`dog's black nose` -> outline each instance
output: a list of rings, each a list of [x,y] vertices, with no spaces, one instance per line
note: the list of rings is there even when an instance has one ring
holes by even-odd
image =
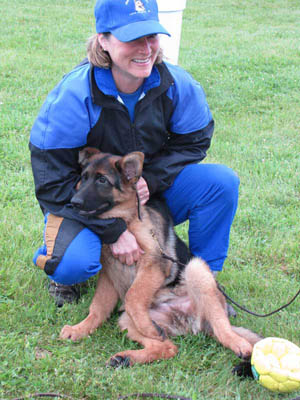
[[[75,208],[82,209],[84,204],[84,200],[79,197],[76,197],[76,195],[71,199],[71,203]]]

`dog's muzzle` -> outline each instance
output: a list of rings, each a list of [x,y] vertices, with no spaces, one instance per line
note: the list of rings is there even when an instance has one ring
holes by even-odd
[[[90,210],[86,209],[85,208],[85,203],[83,199],[76,195],[71,199],[71,203],[76,210],[79,211],[80,215],[87,216],[95,216],[100,215],[113,207],[113,205],[110,201],[105,202],[95,209]]]

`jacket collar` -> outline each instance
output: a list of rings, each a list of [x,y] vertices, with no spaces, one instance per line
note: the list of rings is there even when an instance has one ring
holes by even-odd
[[[90,70],[90,82],[93,102],[100,105],[111,103],[111,104],[115,103],[118,98],[119,94],[110,69],[106,69],[92,66]],[[169,87],[173,80],[169,72],[164,64],[160,64],[153,67],[152,71],[149,77],[145,79],[143,86],[144,95],[152,93],[158,95]]]

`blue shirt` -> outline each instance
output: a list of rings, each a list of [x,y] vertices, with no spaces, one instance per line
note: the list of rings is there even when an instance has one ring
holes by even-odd
[[[128,93],[119,92],[119,94],[121,98],[128,110],[130,116],[131,122],[134,122],[134,114],[135,106],[139,99],[143,91],[143,85],[141,85],[136,92],[128,94]]]

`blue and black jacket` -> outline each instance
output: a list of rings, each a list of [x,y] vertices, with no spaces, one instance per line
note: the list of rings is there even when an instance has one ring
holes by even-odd
[[[79,215],[72,207],[70,202],[80,177],[80,167],[78,163],[78,152],[85,146],[97,147],[104,152],[121,155],[134,151],[142,151],[145,155],[145,160],[143,176],[147,183],[151,194],[164,191],[170,186],[177,175],[187,164],[200,162],[205,156],[210,145],[214,124],[202,87],[188,73],[179,67],[164,63],[159,64],[154,67],[151,74],[144,82],[142,94],[135,107],[134,123],[131,121],[128,111],[119,95],[110,70],[96,67],[87,62],[80,65],[66,75],[48,96],[40,111],[31,131],[30,144],[32,166],[35,183],[36,196],[43,211],[67,218],[74,219],[88,227],[100,236],[104,243],[113,243],[126,228],[124,221],[119,219],[101,220],[94,218],[88,219]]]

